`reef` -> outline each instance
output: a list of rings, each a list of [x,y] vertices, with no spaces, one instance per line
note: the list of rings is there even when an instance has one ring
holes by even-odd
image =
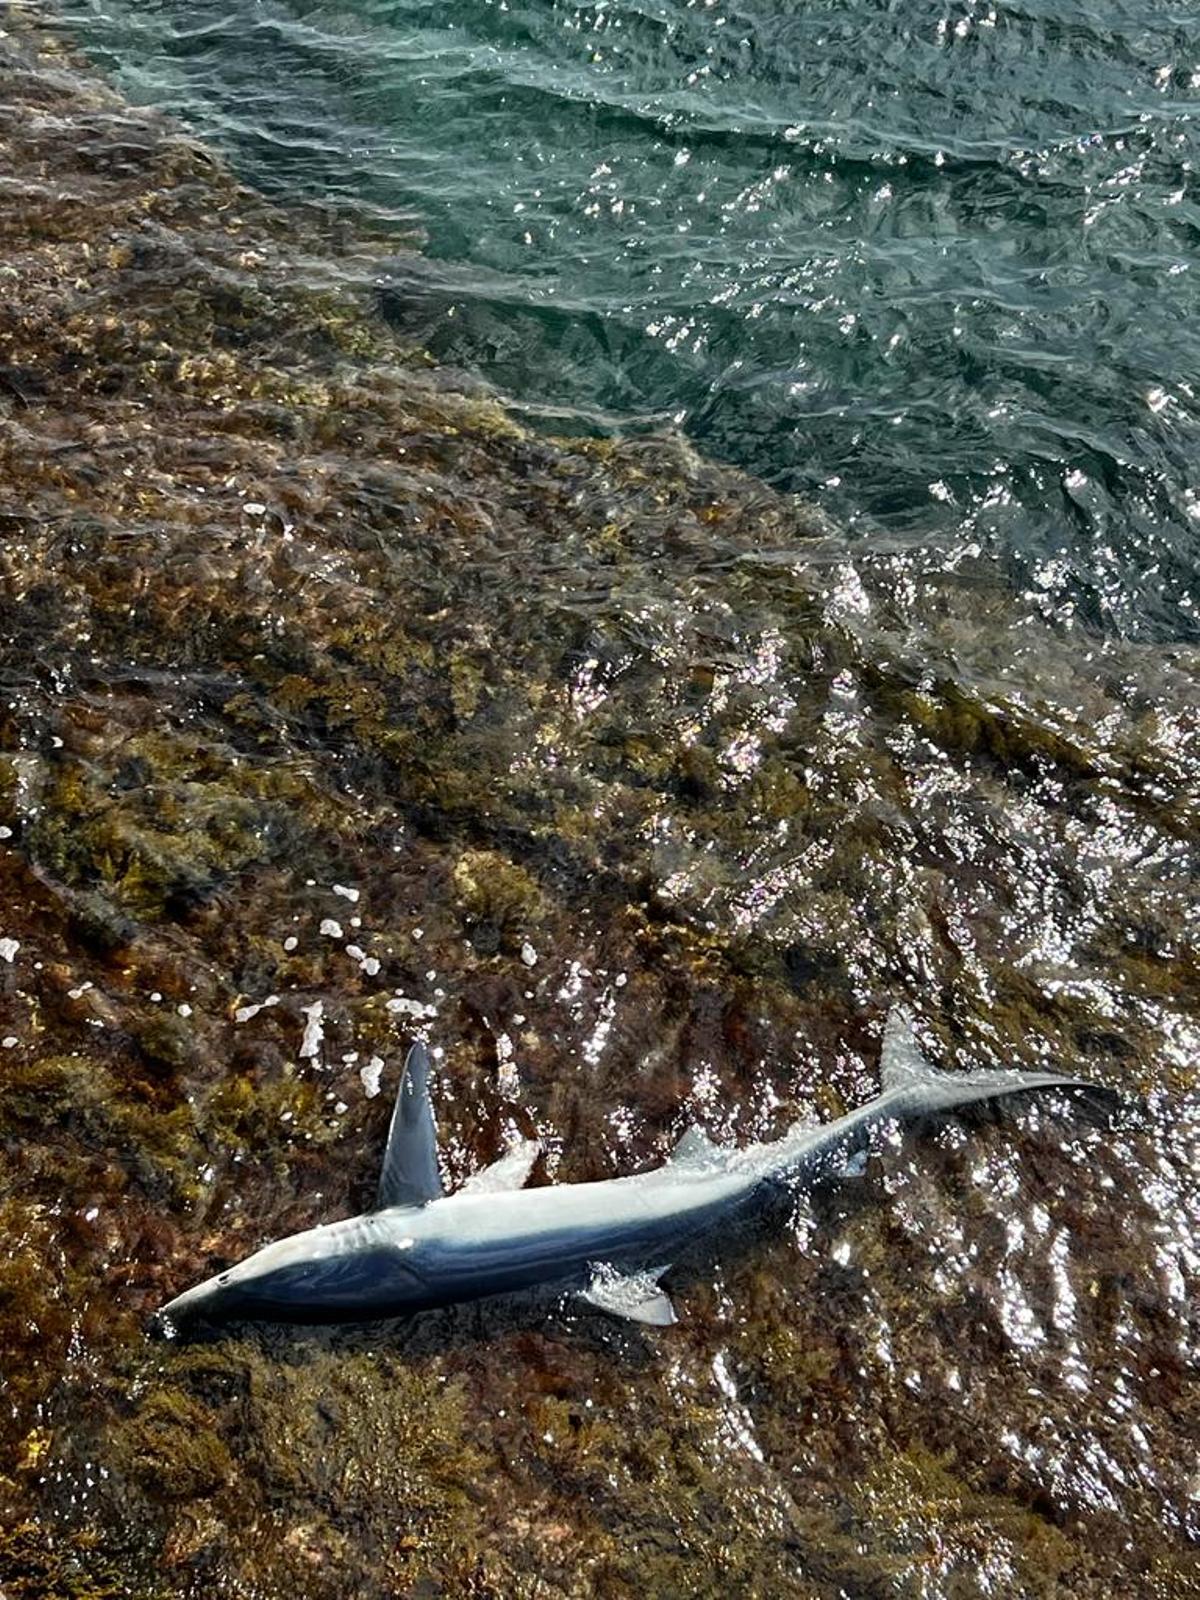
[[[810,507],[696,455],[681,438],[565,439],[539,435],[402,343],[370,287],[403,243],[258,197],[182,129],[108,91],[43,17],[11,10],[0,46],[0,1590],[8,1597],[595,1596],[1199,1595],[1197,1296],[1199,702],[1195,654],[1049,630],[976,558],[851,541]],[[436,1098],[449,1181],[467,1176],[519,1132],[545,1142],[536,1182],[608,1176],[659,1160],[689,1120],[740,1141],[847,1108],[872,1093],[881,1017],[900,997],[944,1065],[1054,1061],[1138,1097],[1111,1122],[1045,1108],[882,1147],[851,1189],[801,1205],[782,1236],[728,1251],[674,1289],[680,1327],[646,1336],[571,1307],[477,1307],[343,1332],[243,1328],[207,1345],[152,1340],[149,1314],[171,1294],[267,1239],[369,1203],[402,1049],[417,1027],[438,1047]]]

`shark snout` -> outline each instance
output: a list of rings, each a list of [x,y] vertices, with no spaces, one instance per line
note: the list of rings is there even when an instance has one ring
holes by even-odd
[[[217,1315],[223,1303],[228,1301],[228,1289],[231,1279],[231,1272],[223,1272],[185,1291],[160,1307],[156,1314],[156,1322],[161,1329],[163,1325],[176,1326],[200,1318]]]

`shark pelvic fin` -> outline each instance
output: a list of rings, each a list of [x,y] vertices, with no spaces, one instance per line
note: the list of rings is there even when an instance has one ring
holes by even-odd
[[[722,1152],[698,1124],[693,1124],[688,1127],[672,1149],[669,1161],[672,1166],[711,1166],[721,1159]]]
[[[459,1193],[494,1193],[509,1190],[518,1190],[524,1186],[541,1151],[541,1144],[535,1140],[521,1140],[509,1148],[504,1155],[466,1180],[460,1188]]]
[[[579,1296],[585,1302],[612,1315],[648,1326],[666,1327],[675,1324],[678,1319],[670,1299],[659,1286],[658,1280],[668,1269],[666,1265],[639,1273],[624,1274],[611,1265],[600,1265],[595,1268],[591,1281]]]
[[[424,1044],[417,1042],[409,1051],[401,1078],[391,1122],[379,1181],[376,1209],[419,1205],[440,1197],[443,1192],[438,1166],[436,1131],[428,1090],[429,1056]]]
[[[906,1088],[939,1080],[945,1076],[928,1061],[921,1050],[915,1035],[911,1014],[902,1006],[893,1006],[886,1017],[883,1035],[880,1066],[882,1091]]]

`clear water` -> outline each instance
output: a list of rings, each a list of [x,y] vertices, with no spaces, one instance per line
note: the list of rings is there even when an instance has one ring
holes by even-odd
[[[679,425],[709,453],[822,502],[860,540],[981,549],[1049,618],[1160,641],[1197,637],[1200,330],[1195,281],[1200,40],[1198,5],[1120,1],[818,0],[810,5],[632,0],[591,5],[359,0],[345,6],[276,0],[66,0],[73,28],[129,95],[179,113],[232,153],[246,178],[281,195],[329,196],[360,219],[426,236],[421,258],[401,257],[381,287],[389,313],[444,360],[480,372],[555,430]]]

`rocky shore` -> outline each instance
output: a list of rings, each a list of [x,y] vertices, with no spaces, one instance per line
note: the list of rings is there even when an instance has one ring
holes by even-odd
[[[1061,1596],[1200,1595],[1197,1328],[1200,764],[1195,655],[1047,631],[973,558],[849,544],[810,510],[667,439],[543,438],[397,340],[373,298],[399,241],[350,233],[332,213],[271,206],[174,124],[120,102],[37,15],[10,7],[0,43],[0,1585],[4,1599],[211,1596]],[[1112,1121],[1030,1110],[882,1148],[851,1188],[800,1206],[787,1235],[724,1255],[674,1290],[681,1326],[644,1336],[567,1306],[476,1308],[346,1332],[241,1329],[212,1344],[153,1341],[148,1316],[169,1295],[272,1236],[362,1207],[372,1192],[403,1045],[419,1028],[437,1049],[437,1105],[449,1180],[466,1177],[518,1133],[546,1143],[535,1182],[609,1176],[660,1159],[689,1120],[736,1141],[844,1110],[873,1092],[881,1017],[903,997],[944,1065],[1053,1060],[1137,1097]]]

